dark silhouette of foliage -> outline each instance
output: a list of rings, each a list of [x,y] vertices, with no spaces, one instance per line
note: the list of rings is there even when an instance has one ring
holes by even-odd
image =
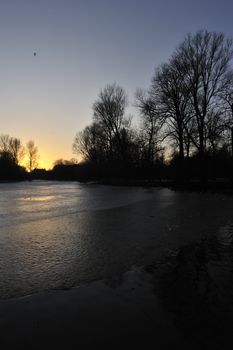
[[[2,151],[0,154],[0,181],[11,181],[22,180],[26,179],[26,174],[25,169],[17,165],[14,161],[10,153],[6,152],[7,151]]]
[[[29,172],[30,172],[36,168],[37,168],[38,164],[38,160],[39,156],[38,154],[38,150],[34,143],[35,142],[31,140],[27,142],[26,149],[28,160],[27,164]]]
[[[136,95],[136,106],[141,116],[140,125],[136,128],[132,127],[131,118],[126,116],[127,100],[127,95],[124,89],[115,83],[108,85],[102,89],[93,105],[93,120],[90,124],[76,134],[73,146],[73,152],[82,158],[81,162],[60,159],[55,162],[52,170],[37,169],[38,165],[38,151],[33,141],[29,141],[26,146],[26,152],[19,138],[13,138],[8,135],[0,135],[0,180],[24,179],[45,179],[91,181],[100,180],[107,183],[116,182],[160,184],[177,181],[181,184],[189,182],[193,184],[200,181],[204,186],[208,180],[212,183],[217,183],[219,179],[229,180],[233,181],[233,71],[230,64],[233,56],[233,49],[232,40],[226,38],[224,34],[202,30],[194,34],[188,34],[170,57],[166,63],[162,63],[156,70],[152,78],[150,87],[145,91],[138,89]],[[28,157],[27,172],[19,165],[26,154]]]

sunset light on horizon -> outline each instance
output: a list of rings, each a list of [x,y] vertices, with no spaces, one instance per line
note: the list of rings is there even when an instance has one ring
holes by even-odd
[[[0,272],[0,329],[2,349],[112,349],[196,349],[227,350],[233,348],[232,326],[233,322],[233,27],[233,0],[0,0]]]
[[[188,32],[193,32],[202,28],[223,32],[228,36],[233,37],[232,18],[233,3],[229,1],[217,2],[199,0],[195,2],[182,0],[154,1],[150,0],[140,1],[127,0],[113,1],[102,0],[98,1],[50,0],[27,0],[17,1],[12,0],[1,3],[0,20],[1,59],[0,72],[1,76],[0,99],[1,133],[20,138],[23,144],[33,139],[39,151],[39,167],[50,169],[57,159],[73,159],[72,145],[76,133],[91,123],[93,114],[92,107],[102,87],[115,82],[125,89],[129,101],[126,113],[133,116],[132,122],[137,125],[140,115],[135,107],[135,92],[137,88],[148,89],[151,77],[156,67],[168,59],[171,53]]]

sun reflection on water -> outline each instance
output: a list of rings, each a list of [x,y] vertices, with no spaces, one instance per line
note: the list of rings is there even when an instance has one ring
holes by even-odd
[[[27,196],[29,197],[24,197],[18,199],[21,201],[49,201],[55,198],[55,196]]]

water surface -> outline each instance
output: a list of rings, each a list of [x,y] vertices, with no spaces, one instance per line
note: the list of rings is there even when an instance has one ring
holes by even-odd
[[[116,187],[96,185],[92,184],[86,185],[73,182],[57,182],[35,181],[10,184],[0,184],[0,298],[5,298],[28,294],[52,288],[67,288],[94,280],[111,276],[126,271],[135,265],[142,265],[150,263],[154,259],[190,242],[197,240],[204,236],[221,234],[222,230],[228,235],[228,227],[231,227],[233,202],[232,198],[217,194],[183,193],[175,192],[168,189],[155,189]]]

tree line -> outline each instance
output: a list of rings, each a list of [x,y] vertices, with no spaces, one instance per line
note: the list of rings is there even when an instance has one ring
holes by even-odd
[[[24,163],[28,171],[36,178],[80,180],[90,180],[114,178],[131,179],[145,179],[156,180],[167,179],[182,182],[199,179],[204,185],[208,180],[213,180],[217,178],[233,179],[233,71],[232,67],[233,49],[233,41],[222,33],[212,32],[202,30],[192,34],[188,34],[175,50],[166,63],[162,63],[155,71],[152,77],[150,86],[146,90],[136,89],[134,105],[140,114],[140,122],[138,126],[134,126],[132,116],[127,116],[128,98],[124,89],[115,83],[107,85],[102,89],[93,105],[93,116],[92,123],[76,134],[73,144],[73,152],[83,159],[79,163],[74,159],[67,161],[60,159],[55,162],[52,171],[37,170],[38,151],[33,141],[29,141],[24,148],[19,139],[4,135],[0,135],[0,179],[6,178],[9,171],[19,173],[25,171],[20,165],[25,158]]]
[[[34,141],[30,140],[27,143],[25,148],[19,138],[11,137],[6,134],[1,134],[0,137],[0,180],[11,180],[26,179],[26,170],[32,172],[38,165],[39,154],[38,153],[38,149],[35,145]],[[20,165],[24,163],[24,166]]]
[[[132,119],[126,116],[127,96],[123,88],[115,84],[109,85],[102,89],[97,100],[93,103],[93,122],[82,131],[77,133],[73,146],[74,152],[82,155],[84,163],[90,167],[99,170],[101,175],[108,174],[112,176],[136,175],[150,177],[161,177],[171,176],[180,181],[184,181],[193,178],[198,178],[204,183],[210,178],[231,176],[233,148],[233,72],[231,64],[233,53],[232,40],[228,38],[222,33],[210,32],[203,30],[186,36],[183,42],[179,44],[167,62],[160,65],[156,70],[151,80],[151,84],[147,90],[137,89],[135,96],[135,104],[141,116],[141,122],[139,128],[132,127]]]

